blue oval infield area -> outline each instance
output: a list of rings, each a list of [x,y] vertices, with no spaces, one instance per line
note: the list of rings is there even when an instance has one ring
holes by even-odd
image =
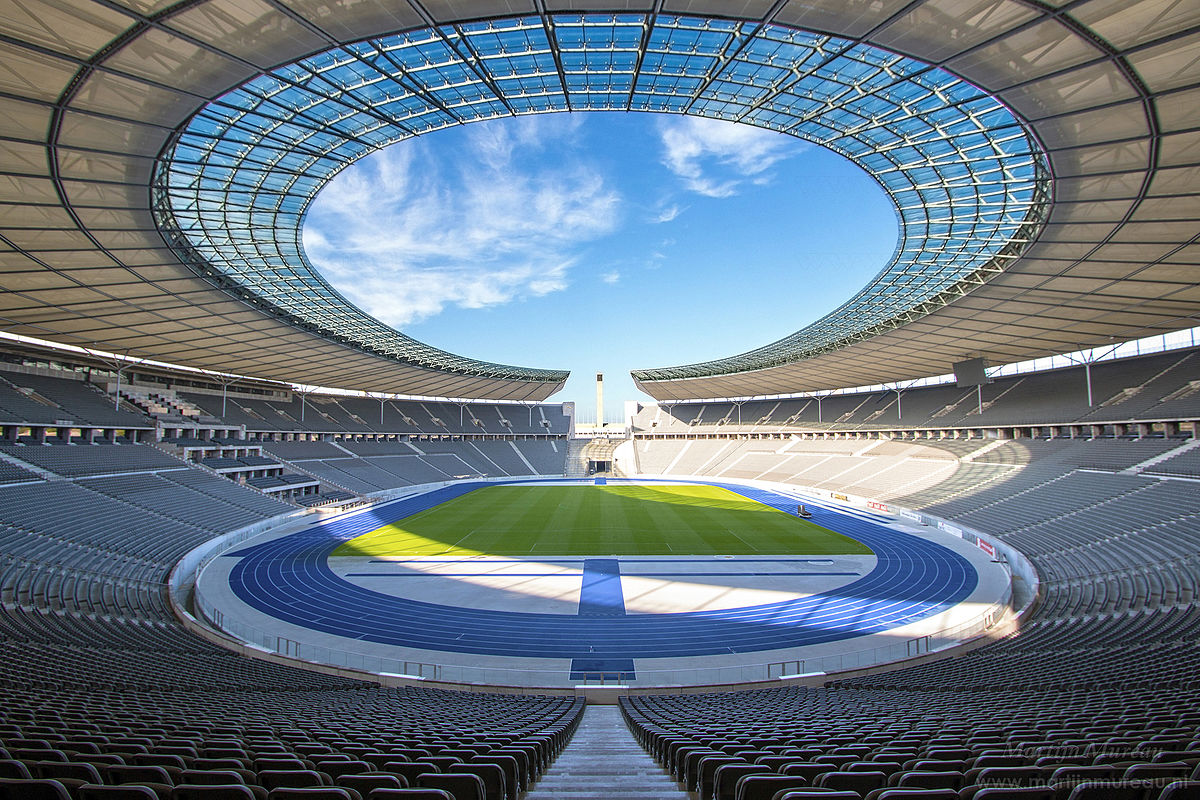
[[[744,607],[663,613],[626,613],[621,598],[621,563],[652,561],[631,557],[530,558],[540,564],[551,562],[582,567],[577,614],[512,612],[499,608],[466,608],[400,597],[362,587],[333,572],[329,555],[344,542],[493,483],[458,483],[311,526],[305,530],[225,553],[238,561],[229,572],[229,590],[245,604],[278,620],[315,631],[381,645],[477,655],[572,660],[572,674],[592,671],[632,673],[634,659],[723,655],[803,647],[884,632],[937,614],[970,597],[980,578],[968,559],[941,544],[890,528],[869,514],[809,505],[815,523],[867,545],[876,557],[874,569],[836,589],[788,600]],[[721,573],[721,562],[707,561],[699,572],[694,559],[653,559],[657,576],[746,576],[746,572]],[[708,482],[767,505],[794,508],[796,499],[761,488]],[[778,556],[745,560],[769,562],[776,571],[786,562],[829,563],[829,559]]]

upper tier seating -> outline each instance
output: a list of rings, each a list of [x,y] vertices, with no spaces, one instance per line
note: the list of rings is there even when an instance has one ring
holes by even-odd
[[[566,435],[570,428],[570,419],[563,414],[561,405],[543,405],[479,403],[469,404],[414,400],[387,400],[331,395],[295,395],[289,400],[254,398],[231,396],[226,398],[222,414],[222,397],[198,392],[179,392],[180,397],[229,425],[240,426],[251,432],[300,432],[366,434],[415,434],[438,435],[453,433],[501,435],[539,434]]]
[[[1200,417],[1200,382],[1195,379],[1200,361],[1200,350],[1186,350],[1092,364],[1093,406],[1088,406],[1083,366],[1000,378],[982,388],[982,413],[975,388],[957,388],[952,384],[902,390],[898,398],[895,390],[809,398],[746,401],[738,405],[727,402],[644,405],[634,418],[634,431],[655,434],[727,431],[766,431],[800,427],[863,430],[898,428],[947,428],[1113,422]]]
[[[77,427],[152,428],[154,423],[142,415],[116,408],[113,398],[91,384],[68,377],[50,377],[4,370],[0,366],[0,422],[58,425],[68,421]]]

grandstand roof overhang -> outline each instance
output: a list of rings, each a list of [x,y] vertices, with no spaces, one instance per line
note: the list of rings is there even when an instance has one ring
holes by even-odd
[[[378,391],[517,399],[542,399],[560,387],[566,373],[482,363],[436,350],[386,328],[355,309],[305,268],[295,236],[308,201],[324,179],[373,147],[447,125],[515,113],[580,108],[643,108],[737,119],[802,134],[856,158],[897,201],[903,235],[894,260],[848,304],[795,335],[747,354],[696,365],[634,373],[641,386],[660,399],[771,394],[897,380],[945,372],[952,362],[974,355],[1012,361],[1193,325],[1200,310],[1196,263],[1200,145],[1200,8],[1188,0],[1083,0],[1062,5],[1012,0],[829,0],[625,2],[620,13],[585,20],[575,4],[545,0],[429,0],[382,4],[337,0],[33,0],[5,11],[0,46],[0,171],[4,175],[0,237],[5,291],[0,297],[4,329],[17,333],[264,378]],[[208,182],[226,166],[213,156],[238,159],[260,174]],[[823,68],[827,96],[814,97],[802,74]],[[799,127],[797,96],[814,103]],[[386,72],[393,94],[371,93]],[[908,147],[888,170],[882,154]],[[737,12],[750,22],[709,18]]]

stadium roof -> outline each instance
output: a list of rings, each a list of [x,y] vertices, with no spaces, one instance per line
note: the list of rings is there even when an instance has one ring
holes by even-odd
[[[660,399],[767,394],[912,378],[945,372],[952,362],[974,355],[1011,361],[1191,326],[1200,310],[1196,257],[1200,100],[1200,8],[1192,0],[1095,0],[1057,5],[1009,0],[625,2],[618,12],[584,14],[576,4],[540,0],[369,3],[364,0],[205,0],[168,4],[150,0],[35,0],[6,6],[0,36],[0,174],[4,175],[0,240],[5,264],[0,316],[10,332],[265,378],[359,389],[463,397],[542,399],[560,387],[566,373],[483,363],[437,350],[390,329],[353,307],[308,267],[297,242],[304,209],[324,180],[374,147],[451,125],[519,113],[603,108],[672,111],[749,122],[815,140],[859,161],[895,200],[902,239],[892,262],[851,301],[802,331],[751,353],[697,365],[635,372],[641,386]],[[803,275],[787,290],[803,296]]]

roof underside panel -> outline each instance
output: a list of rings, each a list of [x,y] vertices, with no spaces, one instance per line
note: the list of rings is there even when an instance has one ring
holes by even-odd
[[[276,380],[418,394],[540,400],[560,387],[566,373],[489,364],[442,352],[390,330],[351,306],[307,269],[296,235],[304,207],[326,177],[375,147],[464,121],[563,109],[626,108],[707,115],[789,131],[843,152],[874,173],[900,209],[902,232],[896,258],[853,300],[794,336],[739,357],[636,374],[642,386],[660,399],[775,394],[941,374],[963,357],[1015,360],[1195,325],[1200,309],[1196,286],[1200,139],[1200,6],[1187,0],[1093,0],[1058,9],[1012,0],[744,2],[735,6],[744,19],[712,19],[735,8],[715,0],[628,1],[627,13],[587,15],[575,3],[496,0],[388,4],[311,0],[187,0],[181,3],[30,0],[4,12],[0,48],[0,321],[11,332]],[[301,294],[268,292],[280,275]]]

